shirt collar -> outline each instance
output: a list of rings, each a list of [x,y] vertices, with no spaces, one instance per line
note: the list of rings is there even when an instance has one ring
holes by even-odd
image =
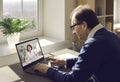
[[[87,38],[92,38],[97,31],[102,28],[103,28],[103,25],[101,24],[99,24],[95,26],[90,32]]]

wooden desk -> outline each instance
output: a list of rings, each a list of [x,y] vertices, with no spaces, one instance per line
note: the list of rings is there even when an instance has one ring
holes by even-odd
[[[20,79],[19,79],[13,82],[54,82],[51,80],[47,77],[37,75],[33,74],[31,74],[23,72],[22,68],[21,68],[20,64],[15,64],[8,66],[18,75]]]
[[[22,68],[21,68],[20,64],[16,63],[18,64],[14,64],[6,66],[0,68],[0,82],[54,82],[47,77],[39,76],[40,75],[31,74],[23,72]],[[60,56],[59,55],[63,54],[61,55],[66,58],[64,55],[71,55],[68,57],[72,57],[71,54],[76,55],[80,54],[79,53],[71,50],[69,49],[62,49],[64,50],[61,50],[51,53],[56,56],[58,55],[59,57],[62,57]]]

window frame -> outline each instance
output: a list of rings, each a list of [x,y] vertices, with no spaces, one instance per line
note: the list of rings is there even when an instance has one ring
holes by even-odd
[[[20,40],[23,40],[29,38],[38,37],[43,34],[42,27],[42,19],[43,21],[42,14],[43,9],[42,6],[43,8],[42,4],[42,0],[37,0],[38,4],[37,2],[37,19],[38,17],[37,22],[39,24],[36,25],[36,29],[35,29],[32,31],[33,30],[21,32],[20,36]],[[3,16],[3,0],[0,0],[0,20],[2,20]],[[6,38],[7,37],[3,35],[1,31],[1,28],[0,31],[0,37],[1,35],[0,39],[3,39],[0,41],[0,45],[2,43],[6,43],[7,42]],[[22,3],[21,5],[23,5]]]

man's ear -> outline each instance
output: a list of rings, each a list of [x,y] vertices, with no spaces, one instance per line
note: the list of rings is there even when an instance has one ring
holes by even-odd
[[[82,29],[86,30],[87,28],[87,24],[84,20],[82,23]]]

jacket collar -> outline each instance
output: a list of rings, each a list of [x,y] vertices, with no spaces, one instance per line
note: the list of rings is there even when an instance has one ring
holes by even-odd
[[[103,28],[103,25],[101,24],[96,25],[93,29],[92,29],[88,35],[87,39],[90,38],[92,38],[96,32],[102,28]]]

